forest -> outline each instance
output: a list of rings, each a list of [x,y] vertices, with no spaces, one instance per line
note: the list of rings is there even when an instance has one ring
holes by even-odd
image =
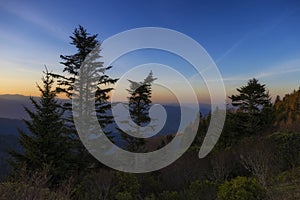
[[[45,68],[42,78],[42,84],[36,86],[40,93],[40,98],[30,98],[34,110],[24,107],[30,119],[24,122],[30,134],[19,128],[18,141],[22,150],[10,149],[8,162],[10,166],[10,172],[0,184],[0,199],[28,200],[43,199],[58,199],[141,200],[259,200],[300,199],[300,90],[294,90],[282,97],[278,96],[273,102],[270,96],[267,86],[255,78],[249,80],[243,85],[236,89],[236,94],[228,97],[229,100],[224,128],[218,142],[210,154],[202,159],[198,159],[198,153],[208,128],[211,114],[204,115],[199,112],[200,118],[196,138],[188,150],[180,158],[170,165],[162,169],[147,173],[128,173],[117,171],[106,166],[93,157],[83,145],[76,131],[72,114],[72,106],[70,101],[60,102],[57,96],[63,94],[71,101],[74,96],[73,91],[76,86],[75,79],[87,57],[97,58],[101,57],[101,44],[97,39],[97,35],[90,34],[83,26],[78,26],[70,37],[72,46],[76,51],[71,55],[60,55],[62,68],[61,73],[54,73]],[[95,80],[95,96],[89,97],[94,99],[98,122],[105,131],[105,135],[114,142],[110,129],[104,129],[113,123],[113,116],[106,111],[111,109],[110,94],[118,80],[109,76],[106,72],[115,66],[104,66],[100,63],[90,63],[93,70],[101,75],[99,79]],[[149,75],[139,80],[129,80],[128,97],[128,108],[132,119],[139,127],[149,123],[150,119],[148,113],[151,106],[152,86],[156,79],[155,73],[149,70]],[[120,129],[117,130],[123,142],[123,148],[131,152],[139,153],[162,148],[173,139],[174,133],[158,137],[152,140],[132,137]]]

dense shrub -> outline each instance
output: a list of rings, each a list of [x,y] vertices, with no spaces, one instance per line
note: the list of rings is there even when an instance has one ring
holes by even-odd
[[[179,197],[178,192],[174,191],[163,191],[159,196],[159,200],[179,200]]]
[[[184,199],[191,200],[209,200],[216,199],[217,193],[217,188],[216,184],[210,181],[206,180],[204,181],[196,180],[189,185],[188,189],[183,192],[184,196],[183,194]]]
[[[98,198],[102,199],[106,199],[111,195],[111,191],[113,187],[113,183],[114,175],[111,171],[102,169],[94,172],[91,172],[82,178],[82,179],[76,186],[74,190],[74,196],[79,199],[84,200],[88,200]]]
[[[252,178],[242,177],[237,177],[237,178],[230,180],[232,181],[227,181],[222,184],[219,188],[218,192],[217,197],[218,200],[261,200],[266,198],[266,192],[265,190],[256,179]]]
[[[157,195],[163,190],[162,187],[162,186],[159,180],[159,175],[158,175],[154,173],[147,173],[145,174],[139,174],[137,177],[139,182],[141,186],[140,191],[140,193],[143,198],[149,197],[149,198],[153,195]]]
[[[119,172],[115,172],[115,184],[113,187],[112,192],[112,196],[114,196],[116,200],[118,198],[119,200],[124,199],[122,200],[129,199],[139,199],[140,197],[140,187],[141,187],[136,176],[134,174]]]
[[[8,180],[4,182],[0,183],[0,199],[11,200],[22,200],[26,199],[30,200],[41,199],[54,200],[58,199],[63,200],[68,200],[71,198],[72,188],[71,181],[67,181],[66,183],[62,184],[54,190],[47,187],[47,183],[49,179],[48,168],[46,168],[42,171],[36,171],[29,174],[25,173],[23,169]]]
[[[300,165],[300,133],[294,132],[277,132],[270,136],[271,140],[275,143],[276,147],[276,159],[279,163],[281,170],[287,170],[293,168]]]
[[[300,199],[300,186],[299,188],[300,182],[300,169],[299,167],[288,171],[285,171],[273,177],[269,187],[268,190],[269,199],[276,200],[283,200],[281,199],[287,200],[291,200]]]
[[[130,193],[125,191],[126,192],[119,192],[115,195],[115,199],[118,200],[133,200],[133,198],[131,194]]]

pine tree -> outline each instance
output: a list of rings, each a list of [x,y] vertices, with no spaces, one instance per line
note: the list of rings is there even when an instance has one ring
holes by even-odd
[[[249,80],[246,86],[242,86],[241,88],[236,88],[239,93],[238,95],[233,95],[229,97],[232,101],[232,105],[238,108],[239,122],[240,126],[240,130],[249,134],[252,134],[257,131],[268,123],[271,123],[269,118],[272,114],[272,109],[271,99],[269,94],[264,84],[260,84],[257,79],[253,78],[254,79]]]
[[[111,66],[103,66],[103,63],[96,60],[100,57],[100,43],[97,39],[97,34],[93,35],[89,34],[82,26],[79,26],[70,37],[72,41],[71,44],[75,46],[78,52],[72,55],[61,55],[62,62],[61,63],[64,67],[63,71],[67,74],[51,74],[57,81],[57,92],[66,94],[65,95],[71,99],[74,91],[75,81],[79,76],[79,75],[87,72],[83,72],[81,66],[86,65],[85,69],[88,69],[90,74],[94,72],[99,75],[97,80],[93,77],[86,77],[89,81],[94,82],[90,84],[96,84],[96,88],[95,95],[91,97],[91,93],[86,90],[86,98],[95,98],[95,108],[99,122],[102,128],[105,129],[106,125],[112,123],[112,117],[107,114],[111,106],[108,101],[109,97],[109,93],[113,88],[109,87],[117,81],[117,79],[113,79],[106,75],[106,70],[110,70]],[[80,172],[84,169],[98,162],[89,155],[85,148],[79,140],[74,124],[71,113],[68,119],[70,132],[72,132],[72,137],[75,138],[74,143],[75,148],[78,154],[78,157],[76,161],[78,165],[78,171]],[[69,102],[64,105],[65,110],[71,110],[72,105]],[[82,85],[77,85],[76,88],[84,89]],[[105,132],[109,136],[110,132]],[[79,94],[83,96],[83,93]]]
[[[23,149],[21,153],[11,150],[10,153],[12,157],[10,163],[14,168],[16,170],[21,170],[21,168],[25,166],[28,173],[35,171],[43,170],[45,166],[49,168],[50,181],[49,185],[54,186],[67,178],[71,174],[72,164],[70,158],[72,155],[69,147],[69,139],[66,127],[65,122],[62,118],[64,111],[56,99],[56,92],[52,89],[54,82],[46,68],[45,75],[42,79],[43,87],[37,86],[41,94],[39,101],[36,101],[32,96],[30,99],[36,111],[32,111],[27,108],[24,108],[32,120],[24,120],[31,133],[28,134],[21,130],[19,130],[20,137],[19,138],[19,142]]]
[[[94,56],[89,56],[92,57],[93,61],[89,61],[89,65],[93,62],[92,70],[102,73],[97,81],[97,89],[95,97],[95,105],[100,123],[103,127],[108,124],[111,123],[112,117],[107,115],[106,112],[110,107],[110,105],[108,102],[109,97],[109,93],[113,88],[108,86],[113,85],[118,80],[111,78],[105,74],[107,70],[111,69],[111,66],[103,66],[103,63],[95,61],[100,57],[100,51],[101,43],[96,39],[98,34],[92,35],[86,31],[83,27],[79,25],[79,27],[75,29],[72,36],[70,36],[72,42],[70,43],[76,47],[77,51],[74,55],[60,55],[60,57],[63,61],[61,63],[64,67],[63,72],[67,72],[67,74],[51,74],[57,81],[58,87],[56,88],[58,93],[63,93],[72,100],[72,95],[76,78],[78,78],[79,73],[80,69],[88,55],[93,51]],[[72,104],[68,103],[64,105],[66,109],[71,110],[71,105]]]
[[[129,79],[130,85],[130,89],[126,90],[129,92],[128,103],[128,107],[130,115],[132,120],[137,126],[137,130],[128,130],[133,131],[141,135],[140,127],[147,126],[150,121],[149,113],[149,109],[151,105],[152,85],[156,78],[153,77],[152,70],[146,78],[145,78],[143,82],[136,82]],[[127,146],[126,146],[129,151],[136,152],[141,152],[145,151],[145,140],[142,138],[136,138],[129,135],[123,130],[118,129],[121,133],[122,138],[127,142]],[[122,123],[128,123],[127,121]]]
[[[233,95],[229,97],[232,101],[232,105],[235,106],[239,107],[239,110],[246,113],[253,114],[260,113],[263,107],[265,106],[269,106],[270,104],[270,97],[266,89],[264,84],[260,84],[257,79],[253,78],[253,79],[249,80],[246,86],[242,86],[242,87],[236,90],[240,93],[237,95]]]

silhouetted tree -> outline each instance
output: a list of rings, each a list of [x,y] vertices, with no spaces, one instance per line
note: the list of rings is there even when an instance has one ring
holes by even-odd
[[[261,129],[266,123],[270,123],[269,120],[269,113],[271,116],[271,110],[266,108],[272,108],[271,99],[268,92],[264,84],[260,84],[257,79],[253,78],[254,79],[249,80],[246,86],[242,86],[241,88],[236,88],[239,93],[238,95],[233,95],[229,97],[232,101],[232,105],[238,107],[239,120],[239,124],[242,132],[250,133],[251,134],[256,132],[256,131]]]
[[[86,99],[94,98],[95,108],[99,122],[102,128],[105,129],[106,125],[112,122],[112,116],[109,116],[107,111],[109,110],[111,105],[108,101],[109,97],[109,93],[113,88],[109,87],[117,81],[117,79],[113,79],[106,75],[106,70],[110,70],[111,66],[103,66],[103,63],[96,59],[100,59],[100,43],[97,39],[97,34],[93,35],[89,34],[83,27],[79,25],[70,37],[72,41],[71,44],[75,46],[78,51],[72,55],[62,55],[59,57],[63,60],[61,63],[64,67],[63,72],[67,72],[64,74],[51,74],[57,81],[57,93],[63,93],[72,100],[75,84],[75,80],[83,73],[82,68],[85,64],[85,69],[89,71],[86,75],[92,75],[93,77],[84,77],[90,79],[86,80],[86,85],[76,85],[77,89],[81,91],[81,99],[85,98]],[[75,150],[78,154],[76,161],[78,165],[78,170],[81,171],[87,167],[99,163],[93,158],[89,154],[78,139],[77,133],[74,126],[73,117],[70,113],[68,118],[69,124],[69,129],[71,130],[74,141]],[[91,93],[83,87],[90,85],[88,84],[96,84],[95,96],[91,96]],[[71,104],[70,102],[63,105],[65,110],[71,110]],[[98,77],[95,77],[95,73],[97,73]],[[110,131],[105,134],[109,135]],[[82,93],[85,90],[85,94]]]
[[[73,55],[62,55],[59,57],[63,60],[61,63],[64,67],[63,72],[67,72],[67,74],[51,74],[57,81],[58,86],[57,88],[57,92],[66,94],[71,100],[74,87],[75,81],[78,76],[80,72],[80,69],[88,55],[93,51],[94,56],[90,56],[93,60],[93,65],[91,71],[94,71],[100,73],[100,75],[97,81],[97,90],[95,96],[95,105],[99,120],[101,125],[104,126],[109,123],[111,123],[111,116],[106,115],[106,110],[110,108],[110,104],[106,101],[109,99],[109,92],[114,88],[108,87],[115,83],[118,79],[113,79],[106,75],[106,70],[110,70],[111,66],[103,66],[103,62],[96,62],[97,59],[101,57],[100,54],[100,49],[101,43],[96,39],[98,34],[90,35],[83,27],[79,25],[79,27],[75,29],[72,36],[70,36],[71,40],[72,40],[71,44],[77,48],[77,52]],[[71,109],[71,105],[72,104],[68,103],[64,105],[66,109]],[[91,64],[91,61],[88,62]]]
[[[266,89],[264,84],[260,84],[257,79],[253,78],[254,79],[249,80],[246,86],[242,86],[241,88],[236,88],[239,93],[238,95],[233,95],[229,97],[232,101],[232,105],[234,106],[238,106],[240,111],[247,113],[252,114],[260,113],[263,107],[265,106],[269,106],[270,104],[270,97]]]
[[[199,124],[196,137],[195,138],[193,142],[192,146],[198,149],[200,149],[200,148],[202,144],[208,129],[209,124],[211,116],[211,114],[206,115],[208,116],[203,116],[200,112]]]
[[[49,168],[50,182],[52,186],[54,186],[67,178],[71,174],[71,170],[73,167],[70,159],[72,156],[70,149],[70,139],[68,136],[65,122],[62,118],[64,111],[56,99],[56,92],[52,89],[54,82],[46,68],[45,75],[42,79],[43,83],[43,87],[37,86],[41,94],[39,101],[34,100],[31,96],[30,100],[36,111],[32,111],[27,108],[24,108],[32,120],[24,120],[31,133],[28,134],[21,130],[19,130],[20,137],[19,138],[19,142],[23,149],[21,153],[11,150],[10,153],[12,157],[11,163],[15,170],[21,170],[25,166],[28,173],[35,171],[42,171],[46,165]]]
[[[140,127],[146,125],[150,122],[149,111],[152,102],[151,100],[152,88],[152,84],[157,79],[153,77],[152,70],[146,78],[145,78],[143,82],[136,82],[129,79],[130,84],[130,88],[128,91],[130,95],[128,98],[129,102],[128,103],[128,107],[131,118],[137,126],[137,130],[122,130],[118,129],[121,133],[122,138],[127,142],[127,149],[134,152],[141,151],[145,151],[145,140],[142,138],[136,138],[131,136],[126,133],[126,131],[133,131],[139,134],[140,132]],[[128,122],[122,122],[127,124]]]

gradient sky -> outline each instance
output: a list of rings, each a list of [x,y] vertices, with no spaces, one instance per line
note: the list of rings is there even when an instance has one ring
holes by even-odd
[[[265,84],[273,97],[278,94],[283,95],[299,88],[300,84],[300,1],[183,1],[161,1],[157,0],[141,1],[78,1],[74,0],[70,1],[31,1],[0,0],[0,94],[13,94],[38,95],[35,85],[40,79],[45,65],[54,72],[62,72],[62,67],[59,63],[59,54],[67,55],[75,53],[75,49],[69,43],[69,38],[75,27],[81,24],[91,33],[99,34],[98,39],[102,41],[115,34],[129,29],[143,27],[162,27],[176,30],[189,36],[201,44],[216,63],[224,80],[228,96],[235,92],[235,88],[247,83],[248,79],[255,77]],[[147,62],[157,62],[163,59],[165,64],[176,66],[182,69],[187,77],[195,87],[202,88],[201,77],[193,74],[193,70],[187,69],[189,64],[169,54],[150,50],[142,52],[137,52],[116,62],[114,66],[123,65],[135,65]],[[201,90],[202,100],[207,101],[207,94]]]

